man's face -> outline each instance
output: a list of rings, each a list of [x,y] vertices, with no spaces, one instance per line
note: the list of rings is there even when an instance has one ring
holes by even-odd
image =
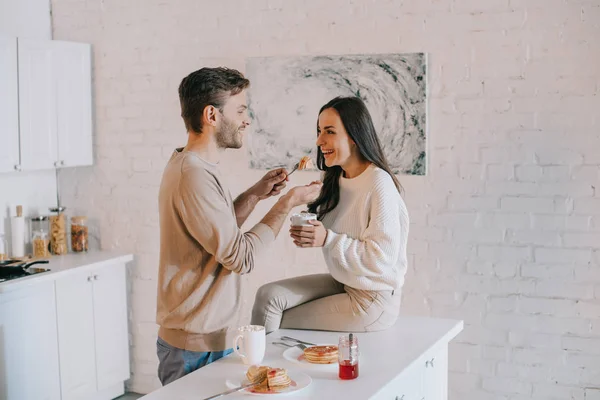
[[[223,108],[216,132],[216,141],[218,146],[223,149],[232,148],[241,148],[243,144],[243,133],[246,127],[251,123],[247,112],[246,95],[245,90],[236,95],[229,97]]]

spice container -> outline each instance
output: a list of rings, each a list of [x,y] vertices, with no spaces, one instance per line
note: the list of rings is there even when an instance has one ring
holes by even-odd
[[[344,335],[339,337],[338,353],[339,373],[339,378],[343,380],[349,380],[357,378],[359,374],[359,354],[358,339],[351,332],[348,337]]]
[[[77,216],[71,218],[71,250],[74,252],[88,252],[88,234],[87,217],[83,216]]]
[[[39,216],[31,218],[32,245],[34,257],[49,257],[50,255],[49,246],[50,248],[50,241],[48,233],[49,232],[48,225],[48,217],[44,216]]]
[[[67,246],[66,227],[65,216],[63,212],[65,209],[65,207],[59,207],[55,208],[50,208],[50,211],[57,213],[50,216],[50,245],[52,254],[57,255],[62,255],[66,254],[68,250]]]

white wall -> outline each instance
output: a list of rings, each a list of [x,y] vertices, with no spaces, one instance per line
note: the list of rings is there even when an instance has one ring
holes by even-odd
[[[54,0],[54,38],[94,43],[98,162],[93,168],[60,172],[59,180],[66,202],[85,209],[99,222],[103,246],[135,252],[138,261],[132,271],[131,314],[133,376],[129,387],[142,393],[157,387],[154,320],[158,248],[157,193],[162,170],[173,148],[185,142],[176,89],[184,75],[204,65],[226,65],[243,69],[245,56],[427,51],[429,55],[429,176],[421,177],[400,176],[411,216],[410,265],[404,293],[403,312],[465,319],[466,329],[451,347],[451,398],[456,400],[599,399],[600,372],[600,191],[598,187],[600,160],[600,42],[600,8],[597,1],[529,0],[346,1],[342,0],[161,1],[127,2],[115,0]],[[294,250],[284,228],[267,262],[249,277],[243,316],[247,321],[254,291],[264,281],[324,270],[320,250]],[[222,166],[235,195],[259,178],[262,172],[249,170],[245,151],[230,152]],[[311,173],[296,173],[291,183],[307,182],[316,177]],[[263,203],[248,223],[254,223],[271,203]]]
[[[10,231],[9,216],[14,216],[16,212],[15,208],[18,203],[24,206],[24,216],[49,213],[48,208],[56,205],[56,175],[54,170],[22,173],[0,173],[0,232],[4,231],[10,243]],[[0,34],[11,36],[45,39],[51,39],[51,27],[50,4],[49,0],[0,0]]]

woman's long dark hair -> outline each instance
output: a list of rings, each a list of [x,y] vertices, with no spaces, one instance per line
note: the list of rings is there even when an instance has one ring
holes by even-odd
[[[402,187],[398,180],[391,170],[384,154],[369,112],[364,102],[359,97],[336,97],[320,108],[319,115],[325,110],[331,108],[335,109],[339,115],[348,135],[356,145],[361,157],[388,173],[393,180],[398,192],[402,193]],[[337,206],[340,198],[339,179],[343,171],[340,166],[326,167],[322,151],[318,147],[317,152],[317,165],[318,169],[325,172],[322,189],[318,198],[308,205],[309,212],[317,213],[319,221]]]

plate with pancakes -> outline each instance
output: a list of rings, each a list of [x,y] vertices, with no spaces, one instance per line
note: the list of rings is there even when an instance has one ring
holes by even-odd
[[[306,373],[295,371],[289,371],[283,368],[274,368],[267,366],[262,366],[254,365],[249,367],[244,377],[238,380],[234,379],[227,379],[226,384],[229,388],[234,388],[254,382],[254,385],[242,390],[242,393],[257,395],[282,395],[296,392],[305,388],[313,381]]]
[[[337,367],[338,361],[338,347],[335,345],[318,345],[314,346],[309,346],[303,350],[298,346],[289,348],[283,352],[283,355],[286,360],[301,364],[308,367],[323,368],[328,369]]]

